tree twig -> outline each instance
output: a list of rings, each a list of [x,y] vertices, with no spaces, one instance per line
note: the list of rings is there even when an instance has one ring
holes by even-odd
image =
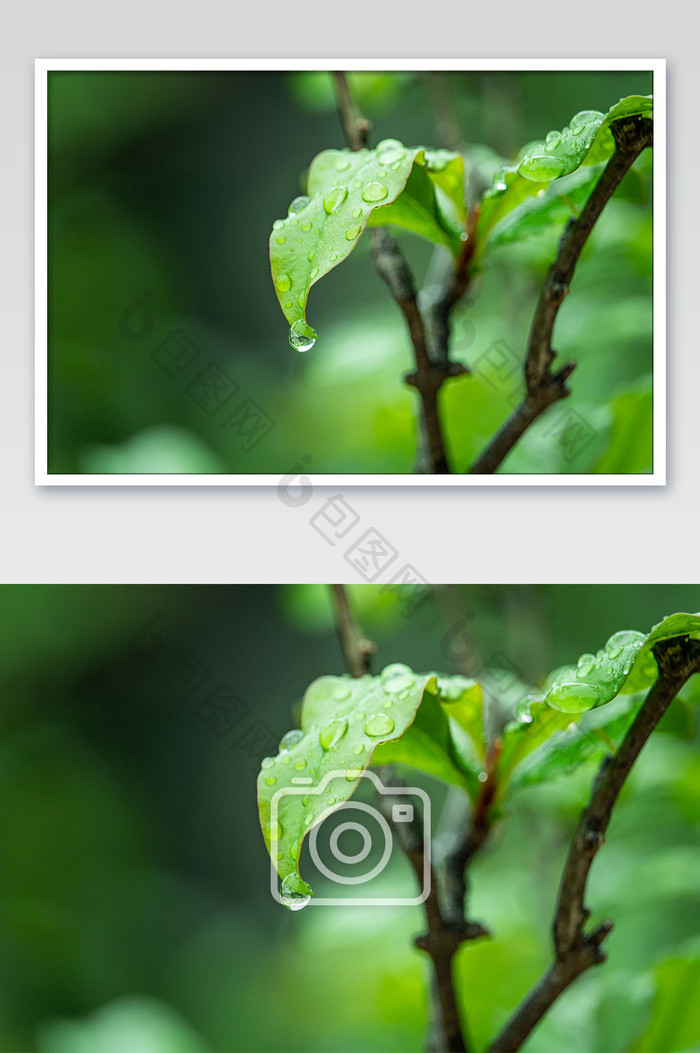
[[[464,912],[464,877],[455,881],[458,865],[455,851],[440,860],[430,859],[430,890],[423,904],[426,921],[427,932],[414,938],[414,945],[428,954],[432,964],[431,995],[431,1016],[426,1047],[432,1053],[466,1053],[469,1047],[464,1024],[461,1020],[453,976],[453,959],[461,944],[489,934],[481,924],[465,920]],[[416,875],[419,887],[423,888],[425,868],[425,844],[422,818],[415,815],[411,822],[394,823],[392,817],[393,805],[405,803],[405,797],[382,793],[379,800],[380,810],[393,829],[399,843]],[[381,779],[386,787],[399,787],[401,783],[390,766],[377,768]]]
[[[700,641],[678,638],[659,642],[653,650],[660,672],[616,753],[605,758],[595,781],[589,802],[582,815],[570,847],[560,885],[553,927],[555,958],[553,965],[520,1005],[490,1047],[490,1053],[513,1053],[519,1049],[558,997],[587,969],[606,960],[601,945],[613,927],[611,921],[604,921],[588,934],[583,930],[590,914],[584,903],[588,877],[593,860],[603,843],[615,803],[626,780],[641,751],[670,704],[690,676],[700,671]]]
[[[493,474],[524,433],[549,407],[571,394],[566,382],[577,364],[569,361],[553,373],[552,366],[556,353],[551,346],[553,330],[559,309],[568,292],[578,259],[598,218],[626,173],[643,150],[653,144],[653,125],[650,118],[632,117],[613,122],[611,128],[616,147],[578,218],[571,220],[564,231],[555,260],[550,269],[535,311],[529,337],[524,371],[526,388],[525,396],[469,470],[469,474]]]
[[[350,91],[346,75],[344,71],[334,71],[333,75],[335,87],[338,112],[345,137],[351,150],[356,151],[366,147],[369,132],[372,126],[370,122],[360,114],[356,107]]]
[[[426,473],[447,474],[450,470],[439,413],[438,398],[440,389],[447,378],[467,372],[464,366],[455,362],[438,362],[431,358],[424,319],[420,310],[412,273],[396,241],[383,226],[371,230],[374,263],[379,276],[384,280],[406,321],[414,353],[416,369],[404,377],[406,383],[415,388],[421,399],[420,420],[420,443],[417,458],[417,471]]]
[[[468,263],[471,255],[471,244],[467,238],[463,255],[456,269],[442,286],[424,316],[419,307],[413,275],[398,245],[385,228],[372,229],[372,247],[375,266],[405,318],[413,348],[416,370],[405,377],[406,382],[417,390],[421,402],[416,470],[425,473],[448,474],[450,469],[439,413],[438,397],[440,389],[447,379],[467,372],[465,365],[449,361],[448,352],[449,329],[448,324],[449,313],[466,288]],[[366,147],[370,125],[359,113],[354,103],[344,72],[338,71],[334,73],[338,111],[348,144],[353,151]],[[431,354],[431,344],[436,350]],[[431,325],[426,326],[426,317]]]
[[[371,657],[376,648],[373,643],[362,636],[355,622],[349,603],[345,585],[329,585],[333,604],[336,627],[347,669],[351,676],[358,678],[370,672],[370,665]]]

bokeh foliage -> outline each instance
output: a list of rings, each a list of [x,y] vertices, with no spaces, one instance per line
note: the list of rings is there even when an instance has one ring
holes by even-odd
[[[304,455],[315,472],[410,472],[415,448],[414,395],[399,379],[411,366],[410,346],[399,314],[374,272],[366,243],[311,293],[318,345],[305,356],[291,351],[269,274],[268,236],[273,221],[303,189],[308,161],[323,149],[344,147],[328,74],[320,72],[57,72],[49,74],[49,471],[54,472],[283,472]],[[567,407],[578,413],[593,437],[574,457],[546,417],[532,428],[506,465],[509,472],[649,472],[651,465],[651,151],[645,152],[594,230],[557,324],[556,347],[579,362]],[[439,77],[399,72],[351,75],[358,102],[374,123],[373,143],[387,137],[440,148],[463,136],[472,199],[484,190],[501,161],[515,158],[524,144],[566,124],[578,110],[607,110],[621,96],[651,93],[651,74],[602,72],[449,73]],[[512,407],[534,303],[571,205],[558,199],[551,229],[499,247],[455,318],[455,356],[477,366],[476,374],[452,382],[445,391],[444,414],[454,464],[464,470]],[[253,400],[272,425],[252,449],[237,423],[224,422],[245,400]],[[179,370],[159,347],[170,334],[181,332],[192,349],[192,364]],[[431,249],[408,234],[401,241],[420,279],[427,271]],[[206,370],[220,378],[219,402],[203,395],[197,379]],[[151,321],[129,312],[141,302]],[[569,202],[580,204],[573,186]]]
[[[0,1048],[7,1053],[181,1053],[346,1053],[420,1050],[424,1031],[426,962],[410,941],[421,925],[420,909],[327,908],[291,914],[269,896],[269,863],[256,816],[255,778],[259,763],[296,719],[290,712],[315,676],[343,673],[327,595],[316,585],[273,587],[20,586],[2,588],[0,671],[3,681],[0,748]],[[700,1009],[694,994],[700,974],[700,785],[698,778],[697,688],[693,683],[651,739],[615,812],[609,835],[592,871],[589,900],[595,919],[615,918],[607,965],[584,976],[561,1000],[528,1045],[532,1053],[691,1050],[700,1044]],[[673,610],[698,610],[699,586],[477,586],[437,592],[407,617],[400,597],[361,585],[349,591],[365,630],[378,642],[377,668],[394,661],[456,673],[490,664],[541,687],[548,671],[595,650],[619,627],[646,629]],[[476,1048],[481,1048],[549,961],[552,903],[566,847],[598,762],[593,761],[547,785],[521,786],[472,874],[472,915],[492,927],[495,938],[463,947],[458,958],[459,983]],[[228,727],[215,700],[228,699],[238,720]],[[404,880],[398,861],[388,879]]]

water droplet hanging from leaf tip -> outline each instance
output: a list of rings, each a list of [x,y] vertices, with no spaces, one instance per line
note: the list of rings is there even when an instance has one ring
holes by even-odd
[[[296,350],[300,352],[305,352],[311,349],[314,345],[317,339],[317,335],[314,329],[310,326],[302,319],[298,319],[291,327],[289,331],[289,341],[291,346]]]
[[[310,894],[299,889],[302,882],[296,875],[290,874],[283,880],[280,891],[280,898],[283,904],[289,909],[295,911],[303,909],[310,901]]]

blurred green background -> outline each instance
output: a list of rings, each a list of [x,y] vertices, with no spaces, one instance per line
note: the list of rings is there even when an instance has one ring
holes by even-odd
[[[427,963],[409,941],[422,925],[421,909],[326,908],[290,914],[270,897],[268,860],[256,816],[255,775],[261,758],[293,724],[292,709],[316,675],[343,672],[326,590],[316,586],[4,586],[1,605],[3,702],[0,756],[0,1048],[7,1053],[404,1053],[422,1048]],[[700,1050],[700,784],[696,703],[674,703],[630,778],[591,876],[589,900],[595,919],[614,918],[607,965],[587,973],[557,1004],[526,1047],[534,1053]],[[535,684],[554,666],[602,646],[611,633],[624,627],[646,630],[671,611],[700,609],[697,586],[462,586],[438,588],[411,612],[401,597],[369,585],[349,588],[363,628],[378,643],[377,668],[395,661],[457,673],[465,648],[455,624],[476,635],[482,662],[505,655]],[[472,873],[471,914],[493,929],[495,938],[462,947],[458,960],[459,984],[476,1048],[480,1050],[550,960],[549,927],[563,855],[594,774],[587,765],[551,784],[522,790]]]
[[[412,360],[402,318],[373,269],[367,240],[312,291],[308,312],[320,340],[306,356],[292,351],[269,273],[268,239],[272,224],[300,191],[309,161],[322,149],[345,145],[334,106],[330,75],[323,72],[49,72],[49,472],[54,473],[283,473],[305,455],[313,472],[411,473],[414,456],[414,395],[401,381]],[[567,407],[589,438],[574,445],[551,413],[530,430],[504,468],[513,473],[647,472],[651,470],[652,274],[651,151],[645,151],[605,211],[580,261],[573,288],[556,324],[555,348],[579,361]],[[511,160],[525,143],[566,125],[577,110],[606,110],[622,96],[652,92],[652,74],[643,72],[356,73],[349,76],[360,106],[373,122],[372,142],[391,136],[412,144],[465,148],[473,196],[480,194],[503,158]],[[558,226],[497,250],[454,317],[454,355],[475,367],[474,375],[449,384],[442,403],[454,470],[464,471],[510,411],[534,306],[562,229]],[[412,236],[398,236],[421,281],[433,249]]]

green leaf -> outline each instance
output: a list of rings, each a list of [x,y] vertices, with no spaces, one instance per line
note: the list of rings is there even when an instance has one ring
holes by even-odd
[[[482,768],[486,756],[487,740],[484,730],[484,693],[482,685],[477,681],[460,675],[448,676],[437,674],[437,687],[436,692],[444,713],[450,721],[465,733],[475,758],[479,760]],[[453,740],[459,741],[453,729]]]
[[[373,756],[372,764],[400,764],[409,766],[464,790],[472,796],[476,794],[479,784],[478,778],[480,766],[461,751],[455,739],[448,716],[433,693],[427,689],[414,721],[400,739],[377,746]]]
[[[41,1053],[113,1053],[117,1050],[129,1050],[133,1053],[200,1053],[206,1047],[203,1039],[169,1006],[145,995],[128,995],[110,1002],[83,1018],[50,1020],[40,1024],[38,1038],[38,1047]]]
[[[278,299],[290,327],[290,344],[301,352],[314,345],[316,334],[306,321],[306,305],[310,288],[352,252],[368,224],[400,226],[438,244],[447,245],[455,256],[460,253],[466,214],[462,157],[453,153],[406,147],[397,140],[384,140],[373,150],[325,150],[312,161],[308,175],[308,195],[295,198],[286,218],[275,221],[270,238],[271,271]]]
[[[560,131],[550,131],[545,139],[527,144],[512,165],[501,168],[494,176],[494,186],[483,195],[477,230],[477,255],[481,254],[485,246],[493,243],[491,232],[509,213],[529,199],[544,193],[552,182],[573,173],[583,165],[595,165],[605,160],[614,152],[614,139],[610,128],[614,121],[633,116],[653,117],[653,101],[651,96],[631,96],[621,100],[605,114],[595,111],[582,111],[573,117],[568,127]],[[552,217],[546,208],[536,214],[542,224]],[[532,218],[527,232],[532,228]]]
[[[700,614],[677,613],[667,617],[651,630],[639,652],[634,665],[623,689],[626,692],[634,692],[647,689],[655,681],[657,674],[657,666],[653,654],[653,648],[659,641],[684,636],[697,638],[700,633]]]
[[[548,185],[542,185],[535,196],[531,196],[530,182],[523,179],[521,189],[522,195],[516,208],[514,198],[507,200],[503,197],[503,204],[509,206],[503,210],[501,219],[494,217],[494,225],[488,238],[489,251],[500,245],[512,243],[539,232],[551,224],[563,225],[566,221],[578,215],[583,207],[599,174],[597,169],[584,167],[560,180],[554,180]]]
[[[609,704],[585,713],[565,714],[537,701],[532,701],[519,717],[504,728],[502,753],[499,765],[499,796],[510,795],[523,786],[544,783],[564,774],[569,774],[586,761],[604,754],[618,745],[628,727],[639,702],[636,696],[622,695]]]
[[[366,676],[359,678],[324,676],[313,682],[305,694],[301,716],[301,729],[288,733],[281,742],[278,756],[263,760],[258,780],[258,800],[260,820],[267,849],[282,882],[282,899],[289,907],[302,906],[311,891],[298,873],[298,862],[304,837],[336,807],[350,797],[379,745],[401,737],[412,723],[427,687],[436,685],[432,674],[415,675],[407,666],[390,665],[378,677]]]
[[[583,654],[576,664],[558,669],[547,679],[544,693],[527,698],[518,708],[516,718],[505,726],[498,769],[500,794],[513,791],[522,785],[546,781],[563,772],[571,771],[586,759],[609,750],[620,739],[629,725],[631,712],[640,704],[634,696],[648,688],[655,680],[658,672],[652,649],[660,640],[700,634],[700,615],[680,613],[667,617],[647,634],[634,631],[617,632],[597,654]]]
[[[551,675],[546,685],[544,700],[548,705],[567,714],[582,712],[607,703],[622,691],[630,693],[645,689],[656,679],[657,669],[652,648],[661,640],[700,634],[700,615],[679,613],[666,618],[647,634],[632,630],[615,633],[597,654],[584,654],[578,660],[577,664],[560,668]]]
[[[697,985],[700,974],[700,940],[690,941],[675,953],[657,964],[653,973],[655,988],[652,1015],[642,1033],[629,1048],[635,1053],[651,1050],[661,1049],[690,1051],[697,1050],[700,1043],[700,1011],[697,998]]]
[[[460,246],[459,230],[451,223],[439,201],[434,183],[425,169],[419,165],[414,165],[404,190],[396,200],[391,204],[374,209],[368,220],[368,226],[393,226],[402,228],[437,244],[442,244],[453,252]]]
[[[613,398],[611,402],[613,421],[608,448],[592,469],[595,473],[635,473],[639,474],[651,472],[653,464],[653,393],[650,378],[642,378],[639,384]]]

